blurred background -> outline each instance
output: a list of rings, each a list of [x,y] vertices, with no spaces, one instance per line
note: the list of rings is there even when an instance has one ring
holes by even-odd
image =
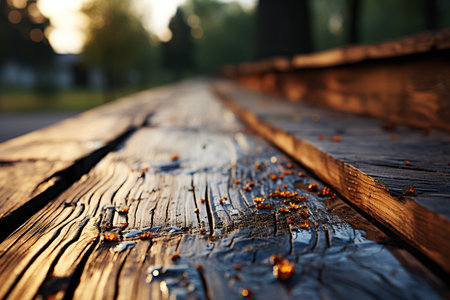
[[[427,30],[437,30],[450,26],[450,0],[238,0],[234,1],[216,0],[0,0],[0,142],[26,132],[52,123],[124,95],[189,77],[212,73],[224,64],[255,60],[277,55],[288,56],[352,44],[377,42]]]

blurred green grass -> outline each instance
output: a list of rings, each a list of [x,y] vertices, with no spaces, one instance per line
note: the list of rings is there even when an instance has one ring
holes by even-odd
[[[102,104],[105,103],[105,98],[102,92],[98,90],[76,89],[65,90],[49,93],[38,93],[34,90],[30,89],[0,89],[0,112],[16,112],[39,111],[83,111]]]

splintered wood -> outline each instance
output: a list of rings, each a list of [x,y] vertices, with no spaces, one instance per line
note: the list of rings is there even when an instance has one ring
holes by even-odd
[[[401,253],[404,261],[421,264],[405,251],[392,246],[390,251],[379,240],[381,235],[384,243],[389,238],[346,205],[329,187],[314,179],[278,150],[257,136],[244,131],[243,127],[210,91],[209,82],[198,80],[168,87],[171,97],[162,101],[149,120],[141,126],[69,188],[28,219],[23,225],[0,244],[0,298],[15,299],[49,298],[62,299],[168,299],[174,297],[208,299],[237,299],[241,298],[272,299],[324,298],[337,299],[354,297],[361,298],[440,298],[422,276],[410,273],[391,252]]]

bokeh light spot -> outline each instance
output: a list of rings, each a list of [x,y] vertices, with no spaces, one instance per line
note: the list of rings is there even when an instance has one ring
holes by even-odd
[[[42,31],[39,29],[35,28],[30,31],[30,39],[35,42],[40,42],[42,41],[44,36]]]
[[[22,17],[19,11],[15,10],[13,10],[8,13],[8,20],[13,24],[17,24],[21,22],[22,18]]]

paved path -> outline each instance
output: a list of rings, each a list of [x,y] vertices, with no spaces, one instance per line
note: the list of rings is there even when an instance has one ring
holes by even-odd
[[[76,112],[45,112],[35,113],[31,112],[29,113],[16,113],[8,114],[0,113],[0,142],[3,142],[14,137],[16,137],[34,130],[50,125],[75,115],[78,113]]]

